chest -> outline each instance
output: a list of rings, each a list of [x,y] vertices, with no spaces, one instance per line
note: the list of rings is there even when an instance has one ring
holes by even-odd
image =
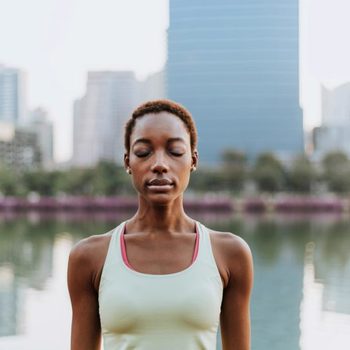
[[[189,235],[186,237],[177,238],[167,239],[169,240],[150,239],[146,240],[133,236],[125,237],[120,244],[124,246],[125,252],[124,257],[132,268],[140,272],[150,274],[166,274],[175,273],[184,270],[191,265],[193,260],[195,259],[196,239],[196,235]]]
[[[99,299],[101,324],[104,330],[113,333],[127,333],[140,334],[144,331],[148,333],[161,330],[166,331],[183,328],[190,330],[202,330],[218,327],[222,296],[221,282],[214,273],[202,274],[199,268],[166,276],[154,276],[132,273],[123,269],[113,275],[106,275],[100,290]]]
[[[137,239],[126,238],[125,241],[129,240],[125,245],[125,249],[127,261],[133,269],[142,273],[160,275],[165,274],[169,274],[185,270],[191,265],[194,256],[195,236],[189,237],[185,240],[179,241],[174,246],[174,242],[156,242],[144,241]],[[210,236],[211,246],[216,265],[219,272],[223,288],[227,285],[229,278],[228,270],[226,267],[226,263],[220,251],[220,245],[217,241],[214,232]],[[95,291],[98,291],[102,272],[111,236],[106,236],[104,247],[98,251],[96,255],[100,257],[96,263],[94,278]]]

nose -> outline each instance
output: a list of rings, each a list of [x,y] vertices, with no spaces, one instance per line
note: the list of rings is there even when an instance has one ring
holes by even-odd
[[[165,159],[164,155],[160,152],[155,155],[154,162],[151,167],[152,172],[163,173],[163,172],[167,172],[169,169],[169,167]]]

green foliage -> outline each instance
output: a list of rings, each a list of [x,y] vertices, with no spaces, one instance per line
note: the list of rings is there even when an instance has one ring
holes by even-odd
[[[17,195],[18,185],[17,177],[15,173],[8,168],[2,165],[0,167],[0,193],[7,196]]]
[[[58,178],[58,183],[56,183],[56,192],[62,192],[75,195],[81,194],[82,195],[103,195],[108,196],[112,195],[134,193],[130,178],[126,173],[124,167],[116,165],[115,163],[104,160],[98,163],[96,167],[92,168],[73,168],[62,174],[62,176]]]
[[[294,192],[309,193],[314,189],[313,184],[320,180],[327,182],[329,189],[337,193],[343,193],[350,192],[350,162],[345,153],[335,152],[326,155],[322,162],[323,171],[320,176],[308,158],[304,155],[297,156],[288,169],[284,167],[280,160],[273,153],[262,153],[251,167],[248,163],[246,155],[238,150],[226,150],[222,153],[221,166],[214,168],[199,167],[197,171],[191,173],[189,189],[198,192],[224,192],[239,193],[248,177],[254,181],[260,191],[275,192],[287,189]],[[74,168],[64,171],[52,171],[34,170],[18,173],[0,164],[0,193],[7,196],[22,196],[34,191],[44,196],[53,196],[63,193],[70,195],[100,195],[104,196],[130,194],[135,194],[132,182],[132,177],[126,173],[124,167],[103,159],[95,167],[87,168]]]
[[[223,187],[231,191],[237,191],[241,189],[243,185],[247,175],[247,159],[244,153],[239,151],[229,149],[222,152],[222,169],[221,167]]]
[[[311,192],[313,182],[317,179],[317,173],[309,159],[306,156],[302,155],[295,158],[292,164],[291,168],[288,173],[288,180],[289,188],[293,191],[304,193],[308,193]]]
[[[57,191],[63,192],[74,195],[87,195],[91,194],[92,190],[93,170],[92,168],[73,168],[63,174],[63,176],[59,177],[56,186]]]
[[[118,166],[114,163],[109,161],[104,160],[99,162],[97,166],[93,170],[92,193],[94,195],[113,195],[126,193],[130,193],[133,191],[130,177],[125,171],[124,167]]]
[[[323,164],[324,171],[329,172],[337,171],[344,166],[344,164],[348,163],[349,160],[347,156],[344,152],[338,151],[334,151],[336,152],[331,152],[325,155],[325,156],[322,160],[322,166]]]
[[[189,185],[189,189],[200,192],[220,191],[224,189],[224,181],[222,172],[214,169],[198,169],[197,171],[191,174],[190,184]]]
[[[43,170],[37,170],[25,172],[22,176],[21,181],[24,186],[27,192],[34,191],[44,196],[51,196],[55,194],[55,185],[60,175],[60,173],[56,171],[46,172]]]
[[[338,151],[336,152],[332,152],[328,154],[324,157],[322,161],[323,169],[323,179],[328,182],[329,189],[337,193],[344,193],[350,191],[350,162],[346,154],[342,152]]]
[[[105,161],[101,161],[95,168],[72,168],[66,171],[56,171],[33,170],[18,174],[4,166],[0,167],[0,192],[7,196],[14,195],[18,196],[23,195],[27,195],[31,192],[36,192],[43,196],[53,196],[59,193],[66,193],[70,195],[110,195],[134,193],[130,179],[122,166],[118,166],[111,162]]]
[[[348,165],[347,169],[343,169],[343,170],[337,173],[332,173],[328,175],[328,182],[330,190],[331,190],[337,193],[346,193],[350,191],[350,168]]]
[[[271,153],[262,153],[257,159],[251,174],[251,176],[256,183],[258,187],[261,191],[272,192],[276,192],[282,189],[284,185],[285,181],[285,171],[282,164],[277,157],[276,157]]]

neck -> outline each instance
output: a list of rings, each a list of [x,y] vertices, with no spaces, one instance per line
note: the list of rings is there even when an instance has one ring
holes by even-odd
[[[181,195],[173,201],[165,204],[163,203],[154,203],[146,202],[145,199],[139,196],[139,206],[136,213],[128,222],[128,232],[143,232],[147,234],[163,234],[178,232],[194,232],[194,220],[187,216],[188,215],[184,212],[183,203],[183,196]]]

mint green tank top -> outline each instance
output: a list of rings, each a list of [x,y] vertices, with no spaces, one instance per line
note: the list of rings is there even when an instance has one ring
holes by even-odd
[[[129,350],[133,349],[142,350],[215,350],[223,292],[223,287],[220,275],[213,255],[208,228],[196,220],[198,244],[198,249],[196,257],[190,266],[179,272],[159,275],[142,273],[132,269],[123,256],[121,235],[123,234],[126,221],[117,226],[113,231],[101,276],[98,296],[99,300],[99,310],[104,346],[104,350]]]

